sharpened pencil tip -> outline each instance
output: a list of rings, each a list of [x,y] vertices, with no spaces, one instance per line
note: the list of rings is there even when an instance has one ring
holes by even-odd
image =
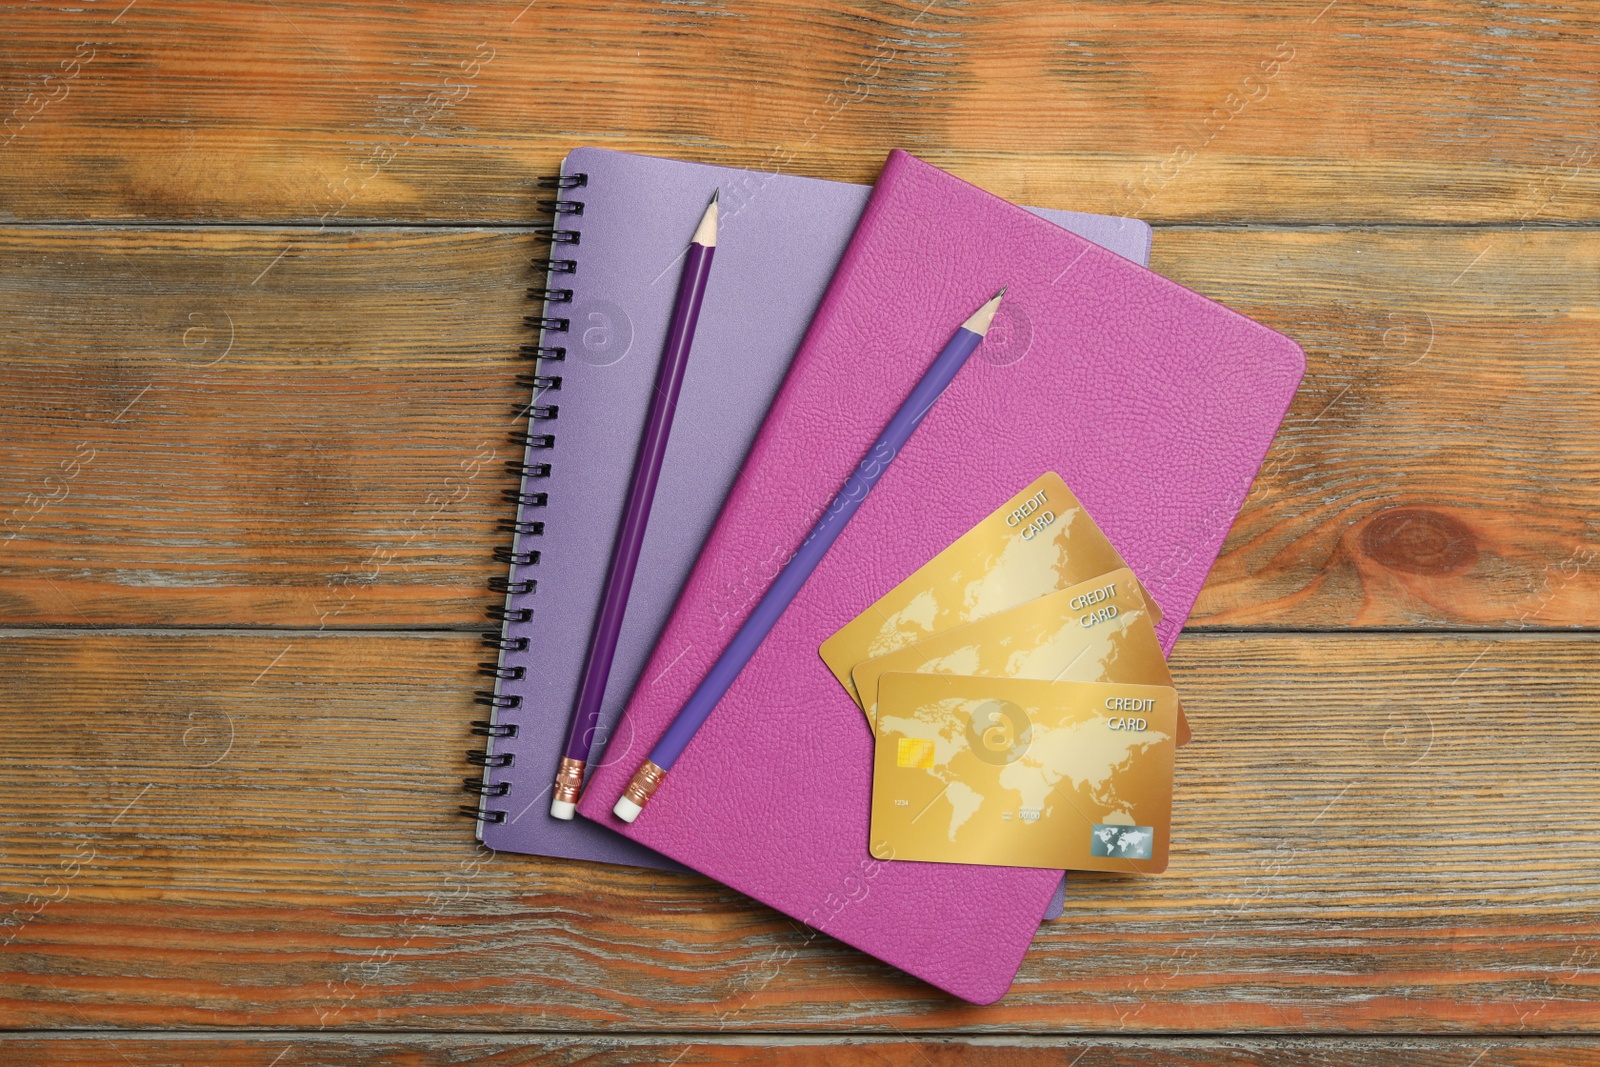
[[[994,318],[1006,289],[1002,288],[999,292],[969,317],[962,327],[981,336],[985,336]]]
[[[719,213],[718,200],[720,193],[720,187],[714,194],[703,215],[691,239],[691,243],[714,248],[716,243]]]

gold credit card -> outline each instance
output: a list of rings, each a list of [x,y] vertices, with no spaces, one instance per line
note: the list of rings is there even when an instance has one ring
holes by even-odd
[[[1141,592],[1131,570],[1121,568],[968,624],[940,632],[920,642],[857,664],[851,674],[865,714],[876,725],[879,677],[890,672],[1024,678],[1051,681],[1108,682],[1172,687],[1172,681]],[[1188,725],[1179,707],[1176,742],[1182,746],[1189,738]]]
[[[860,706],[850,674],[861,661],[885,655],[945,630],[980,619],[1126,565],[1060,476],[1047,472],[891,590],[821,645],[821,658]],[[1153,622],[1160,622],[1160,608],[1145,595]]]
[[[1156,874],[1167,869],[1177,702],[1171,687],[890,673],[881,676],[872,805],[871,852],[882,859]]]

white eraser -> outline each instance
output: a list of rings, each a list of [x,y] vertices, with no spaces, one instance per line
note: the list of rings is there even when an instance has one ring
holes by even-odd
[[[574,819],[576,808],[574,803],[553,798],[551,808],[551,815],[556,818],[569,821]]]
[[[642,811],[642,807],[636,804],[624,796],[617,801],[613,810],[615,815],[626,823],[632,823]]]

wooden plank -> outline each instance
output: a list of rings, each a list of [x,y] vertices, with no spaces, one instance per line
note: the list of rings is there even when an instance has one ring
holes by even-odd
[[[503,465],[522,453],[507,446],[515,405],[529,396],[513,379],[533,366],[515,355],[532,333],[522,324],[533,240],[526,235],[488,232],[21,231],[2,239],[0,310],[10,325],[1,377],[12,404],[0,453],[6,510],[6,581],[0,609],[12,622],[265,624],[316,627],[425,622],[456,626],[481,621],[494,547],[510,542],[495,526],[512,513],[500,494],[517,483]]]
[[[1600,311],[1593,279],[1600,273],[1600,234],[1571,232],[1555,239],[1516,230],[1297,232],[1177,229],[1160,231],[1154,245],[1154,268],[1296,338],[1308,352],[1307,375],[1196,607],[1199,625],[1376,626],[1593,627],[1600,616],[1600,441],[1589,378],[1593,361],[1573,360],[1573,353],[1593,350],[1589,325]]]
[[[0,1026],[13,1028],[200,1027],[677,1032],[797,1031],[1200,1033],[1593,1034],[1600,1025],[1600,739],[1592,711],[1600,694],[1600,638],[1580,635],[1190,635],[1179,643],[1173,666],[1198,738],[1180,760],[1173,868],[1149,881],[1074,875],[1065,917],[1042,930],[1009,997],[991,1008],[967,1007],[705,880],[687,876],[478,852],[454,809],[477,647],[465,634],[8,631],[0,642],[0,885],[7,944],[0,958]]]
[[[909,0],[741,1],[738,5],[586,4],[573,0],[506,0],[469,6],[420,0],[379,7],[331,2],[219,4],[205,0],[143,0],[135,5],[8,4],[0,15],[0,144],[8,175],[0,219],[527,221],[537,195],[529,182],[582,142],[861,182],[872,180],[889,146],[907,146],[1010,199],[1165,219],[1594,221],[1600,201],[1592,80],[1600,25],[1592,8],[1550,0],[1488,9],[1465,0],[1363,5],[1307,0],[1275,5],[1132,3],[950,5]]]
[[[480,620],[503,504],[516,375],[531,236],[492,230],[369,230],[14,228],[0,231],[0,379],[10,431],[0,441],[0,615],[14,623],[85,625],[471,626]],[[1362,232],[1173,228],[1156,235],[1157,268],[1299,339],[1310,354],[1307,378],[1197,608],[1195,625],[1592,627],[1599,603],[1600,367],[1572,356],[1592,348],[1600,238],[1593,230],[1392,229]]]
[[[13,1067],[98,1067],[110,1061],[136,1067],[167,1067],[174,1062],[204,1063],[222,1067],[359,1067],[370,1064],[405,1064],[409,1067],[553,1067],[578,1063],[591,1067],[675,1064],[679,1067],[747,1063],[792,1067],[1139,1067],[1156,1061],[1174,1067],[1254,1067],[1265,1062],[1281,1067],[1387,1067],[1402,1062],[1415,1067],[1572,1067],[1600,1062],[1600,1050],[1591,1038],[1324,1038],[1317,1041],[1250,1038],[921,1038],[914,1040],[852,1036],[731,1038],[696,1034],[692,1039],[435,1034],[378,1036],[289,1032],[246,1036],[114,1034],[93,1035],[0,1035],[0,1045]]]

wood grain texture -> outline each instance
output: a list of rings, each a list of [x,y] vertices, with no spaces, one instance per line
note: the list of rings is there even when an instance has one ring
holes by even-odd
[[[0,616],[15,623],[82,625],[472,626],[480,621],[504,504],[515,384],[531,235],[491,230],[70,229],[0,229],[0,382],[10,429],[0,448]],[[1362,231],[1170,228],[1157,233],[1155,267],[1299,339],[1310,355],[1307,377],[1197,607],[1194,624],[1288,628],[1345,626],[1594,627],[1600,615],[1600,363],[1585,358],[1600,309],[1600,246],[1591,232],[1400,228]]]
[[[1073,876],[1066,917],[1043,928],[1009,996],[991,1008],[968,1007],[702,878],[480,852],[454,810],[477,649],[470,635],[7,631],[0,643],[0,886],[7,943],[0,955],[0,1026],[36,1029],[203,1027],[683,1032],[807,1031],[1129,1034],[1237,1030],[1261,1033],[1550,1034],[1600,1031],[1600,729],[1600,637],[1553,635],[1190,635],[1178,644],[1173,669],[1197,733],[1180,762],[1173,867],[1160,879]]]
[[[1143,1067],[1152,1063],[1181,1067],[1387,1067],[1400,1063],[1416,1067],[1573,1067],[1600,1062],[1600,1048],[1593,1039],[1423,1038],[1341,1038],[1310,1040],[1243,1038],[967,1038],[923,1037],[916,1040],[859,1036],[634,1038],[602,1036],[447,1035],[443,1034],[374,1036],[291,1031],[277,1034],[157,1036],[141,1034],[0,1036],[0,1048],[11,1067],[96,1067],[111,1062],[137,1067],[166,1067],[173,1063],[203,1063],[220,1067],[364,1067],[370,1063],[406,1067],[630,1067],[671,1063],[679,1067],[755,1063],[786,1067]]]
[[[1194,624],[1303,627],[1593,627],[1600,623],[1600,437],[1592,324],[1600,314],[1600,243],[1592,231],[1538,234],[1519,230],[1209,231],[1181,228],[1158,233],[1151,264],[1159,271],[1295,337],[1308,352],[1308,372],[1196,607]]]
[[[16,220],[527,221],[533,210],[532,179],[581,142],[868,182],[891,146],[907,147],[1013,200],[1162,219],[1564,221],[1600,218],[1595,76],[1600,19],[1592,5],[1554,1],[1488,6],[1466,0],[1389,3],[1177,4],[1168,2],[959,4],[945,0],[829,0],[810,6],[767,0],[590,4],[574,0],[354,4],[159,0],[78,6],[13,0],[0,9],[1,218]]]
[[[0,627],[0,831],[0,1032],[4,1064],[1034,1064],[1555,1066],[1600,1060],[1600,396],[1593,327],[1600,314],[1600,7],[1566,0],[1230,3],[901,0],[400,1],[395,3],[0,0]],[[1011,995],[994,1008],[969,1008],[702,878],[485,853],[454,813],[480,652],[476,638],[501,522],[527,272],[541,176],[583,143],[865,183],[897,145],[1018,202],[1156,220],[1155,268],[1302,341],[1309,372],[1173,658],[1198,739],[1180,759],[1174,865],[1162,879],[1074,876],[1065,917],[1042,930]]]
[[[7,543],[0,609],[9,620],[70,624],[207,623],[309,627],[482,622],[493,549],[510,541],[495,528],[511,511],[500,495],[517,484],[503,465],[522,453],[507,446],[507,432],[526,426],[513,409],[529,397],[513,380],[533,366],[515,355],[531,333],[522,323],[533,239],[526,235],[459,231],[311,232],[175,230],[156,232],[15,231],[0,240],[0,312],[8,323],[3,379],[13,430],[1,442]]]

